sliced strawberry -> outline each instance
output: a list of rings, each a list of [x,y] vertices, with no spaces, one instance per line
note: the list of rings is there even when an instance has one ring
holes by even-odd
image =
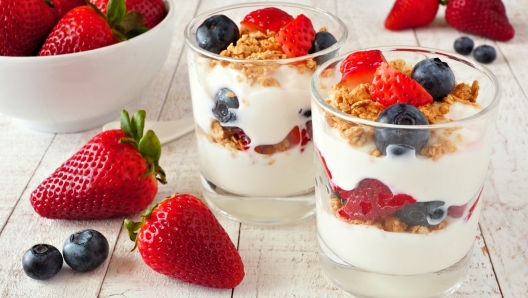
[[[294,18],[283,10],[273,7],[269,7],[267,8],[261,9],[253,11],[246,15],[242,21],[241,20],[241,25],[247,28],[252,31],[260,31],[267,34],[267,31],[279,32],[279,30],[293,20]]]
[[[439,0],[396,0],[391,10],[384,23],[385,27],[390,30],[399,30],[418,27],[427,25],[433,21],[437,13],[439,6]]]
[[[340,69],[342,76],[341,83],[353,90],[358,85],[364,83],[372,83],[376,69],[380,66],[382,62],[387,62],[380,50],[370,50],[368,51],[361,51],[350,54],[342,63]]]
[[[354,189],[350,190],[346,190],[338,189],[338,193],[343,199],[347,200],[345,206],[338,210],[338,214],[343,218],[350,220],[358,219],[361,220],[374,220],[380,217],[391,215],[395,212],[401,209],[407,205],[417,203],[411,196],[404,194],[400,194],[394,195],[388,187],[377,179],[366,178],[360,181]]]
[[[316,33],[309,18],[302,14],[301,14],[277,32],[275,37],[278,43],[281,44],[283,50],[288,58],[298,57],[306,55],[312,46],[312,43],[315,38]]]
[[[383,62],[375,73],[370,92],[370,94],[374,100],[386,107],[396,103],[406,103],[418,107],[433,101],[432,96],[419,84],[414,80],[407,76],[403,73]]]

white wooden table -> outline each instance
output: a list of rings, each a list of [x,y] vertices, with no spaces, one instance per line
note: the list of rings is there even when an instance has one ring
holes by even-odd
[[[344,297],[343,293],[328,283],[322,274],[318,263],[315,218],[311,217],[295,224],[271,228],[254,227],[218,217],[238,248],[245,265],[246,275],[242,283],[233,290],[218,290],[188,284],[158,274],[144,264],[138,252],[130,252],[132,245],[122,224],[122,218],[94,221],[74,221],[50,220],[39,217],[33,210],[29,202],[29,195],[39,183],[94,135],[100,132],[100,128],[73,134],[48,134],[32,131],[6,115],[0,115],[0,258],[0,297]],[[496,47],[498,54],[497,60],[488,66],[502,82],[503,94],[491,161],[484,194],[483,211],[474,249],[470,275],[453,297],[528,297],[528,87],[528,0],[503,0],[516,31],[516,37],[508,43],[499,43],[474,37],[476,45],[487,43]],[[339,16],[349,28],[349,39],[342,52],[361,48],[386,45],[415,45],[451,50],[455,39],[462,34],[445,24],[443,6],[434,22],[429,27],[395,33],[384,29],[383,22],[394,0],[306,0],[300,1],[329,11]],[[138,101],[125,107],[129,111],[146,109],[148,120],[170,120],[192,115],[192,111],[183,36],[184,27],[194,15],[213,8],[239,2],[235,0],[210,0],[192,1],[176,0],[178,4],[176,28],[170,54],[159,76]],[[70,233],[89,227],[101,231],[109,239],[111,255],[103,265],[94,271],[82,274],[73,272],[67,265],[53,279],[43,282],[32,280],[24,274],[21,265],[22,254],[35,243],[50,243],[60,248]],[[161,164],[167,172],[168,184],[161,185],[156,200],[160,200],[174,192],[189,193],[201,197],[194,134],[190,134],[163,146]]]

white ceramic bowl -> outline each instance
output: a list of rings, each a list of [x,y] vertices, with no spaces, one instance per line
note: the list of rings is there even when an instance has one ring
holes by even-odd
[[[168,13],[162,22],[144,34],[127,41],[110,46],[86,52],[44,57],[0,57],[0,112],[20,120],[29,127],[42,132],[57,133],[77,132],[101,126],[108,121],[118,118],[120,110],[128,103],[139,98],[144,90],[155,78],[164,64],[170,49],[174,29],[175,17],[174,0],[165,0]]]

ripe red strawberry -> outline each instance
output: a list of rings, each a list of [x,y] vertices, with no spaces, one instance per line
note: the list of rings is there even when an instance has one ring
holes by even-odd
[[[89,5],[76,7],[69,11],[56,25],[47,38],[37,56],[48,56],[87,51],[111,45],[138,35],[148,30],[142,24],[142,17],[137,13],[125,14],[126,9],[125,0],[110,0],[114,8],[109,15],[102,14],[97,7],[90,3]]]
[[[432,96],[419,84],[414,80],[404,74],[386,63],[382,63],[378,69],[376,70],[370,91],[372,98],[381,104],[386,107],[396,103],[406,103],[411,104],[417,107],[432,102],[433,100]]]
[[[48,0],[0,0],[0,56],[26,56],[35,55],[55,24],[55,18]]]
[[[125,226],[129,232],[130,239],[135,242],[143,260],[152,269],[162,274],[176,278],[182,281],[204,286],[216,288],[232,288],[240,284],[245,274],[242,260],[236,248],[223,228],[208,207],[194,196],[186,194],[177,194],[149,208],[142,216],[142,222],[135,222],[125,219]]]
[[[341,197],[347,201],[344,207],[338,210],[338,214],[343,218],[350,220],[358,219],[361,220],[374,220],[380,217],[390,215],[408,205],[417,203],[411,196],[404,194],[400,194],[394,195],[386,185],[375,179],[367,178],[360,181],[354,189],[348,191],[338,188],[338,192]]]
[[[376,69],[380,66],[382,62],[387,62],[380,50],[370,50],[368,51],[363,51],[355,52],[346,57],[346,58],[342,63],[340,69],[342,76],[341,83],[352,89],[363,83],[372,83]]]
[[[133,10],[139,12],[143,16],[144,20],[143,24],[148,28],[152,28],[158,24],[163,20],[167,13],[163,0],[126,0],[126,12]],[[89,1],[99,8],[103,14],[107,14],[107,5],[110,0],[91,0]]]
[[[267,8],[261,9],[253,11],[246,15],[242,21],[241,20],[241,25],[247,28],[252,31],[260,31],[266,34],[268,30],[274,32],[279,32],[279,30],[293,20],[293,17],[284,11],[280,9],[273,7],[269,7]]]
[[[298,57],[307,55],[312,46],[312,42],[314,41],[316,33],[309,18],[302,14],[301,14],[277,32],[275,37],[278,43],[281,44],[283,50],[288,58]]]
[[[56,18],[57,23],[67,12],[76,7],[86,5],[86,1],[84,0],[50,0],[53,6],[53,12]]]
[[[453,27],[461,31],[478,35],[500,41],[507,41],[514,37],[515,31],[513,27],[510,23],[507,16],[505,7],[501,0],[449,0],[447,5],[445,14],[446,22]]]
[[[434,19],[437,13],[439,6],[439,0],[396,0],[391,10],[384,23],[386,29],[393,30],[399,30],[424,26],[430,24]]]
[[[161,146],[155,133],[149,130],[143,137],[143,127],[145,116],[145,111],[139,111],[134,114],[131,122],[127,112],[123,111],[121,117],[122,129],[111,130],[100,133],[93,138],[42,182],[31,194],[30,201],[35,211],[40,215],[47,218],[66,219],[93,219],[114,217],[137,213],[145,209],[153,200],[158,191],[157,179],[162,183],[166,183],[165,174],[158,163],[161,152]]]

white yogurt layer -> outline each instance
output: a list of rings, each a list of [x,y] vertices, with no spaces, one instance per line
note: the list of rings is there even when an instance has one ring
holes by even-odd
[[[306,146],[297,146],[287,151],[269,156],[256,153],[253,149],[259,145],[271,145],[281,142],[296,125],[303,130],[309,119],[301,114],[310,109],[310,99],[309,82],[312,72],[298,73],[296,67],[284,65],[265,75],[278,81],[281,86],[265,87],[256,82],[249,86],[240,71],[217,64],[211,67],[209,58],[197,57],[192,52],[188,54],[191,92],[193,99],[193,111],[196,124],[206,134],[210,133],[212,121],[216,120],[212,112],[215,94],[222,88],[227,88],[236,94],[239,102],[239,108],[233,111],[236,115],[236,121],[221,124],[227,127],[240,127],[251,140],[248,150],[234,152],[220,145],[208,142],[205,136],[198,135],[198,143],[201,172],[207,180],[231,193],[248,196],[286,196],[300,193],[312,187],[314,183],[313,154],[313,143],[309,142]]]
[[[480,210],[480,200],[469,220],[447,218],[448,224],[446,228],[439,231],[435,231],[428,234],[418,234],[387,232],[368,225],[355,225],[346,223],[325,211],[317,197],[317,218],[318,232],[321,238],[334,254],[351,265],[370,271],[383,274],[402,275],[414,275],[439,271],[454,264],[464,257],[471,249],[475,240]]]
[[[411,196],[417,201],[422,202],[438,200],[444,201],[446,206],[466,204],[481,188],[486,174],[491,147],[491,143],[487,140],[492,137],[493,131],[479,125],[465,126],[454,132],[450,138],[457,147],[457,151],[453,153],[447,153],[437,160],[418,155],[373,157],[369,153],[375,146],[372,140],[358,148],[350,146],[339,134],[338,130],[329,126],[324,120],[320,110],[314,108],[313,114],[314,140],[318,150],[325,159],[328,168],[332,174],[332,182],[345,190],[352,190],[358,182],[366,178],[375,178],[387,185],[394,194],[406,194]]]

